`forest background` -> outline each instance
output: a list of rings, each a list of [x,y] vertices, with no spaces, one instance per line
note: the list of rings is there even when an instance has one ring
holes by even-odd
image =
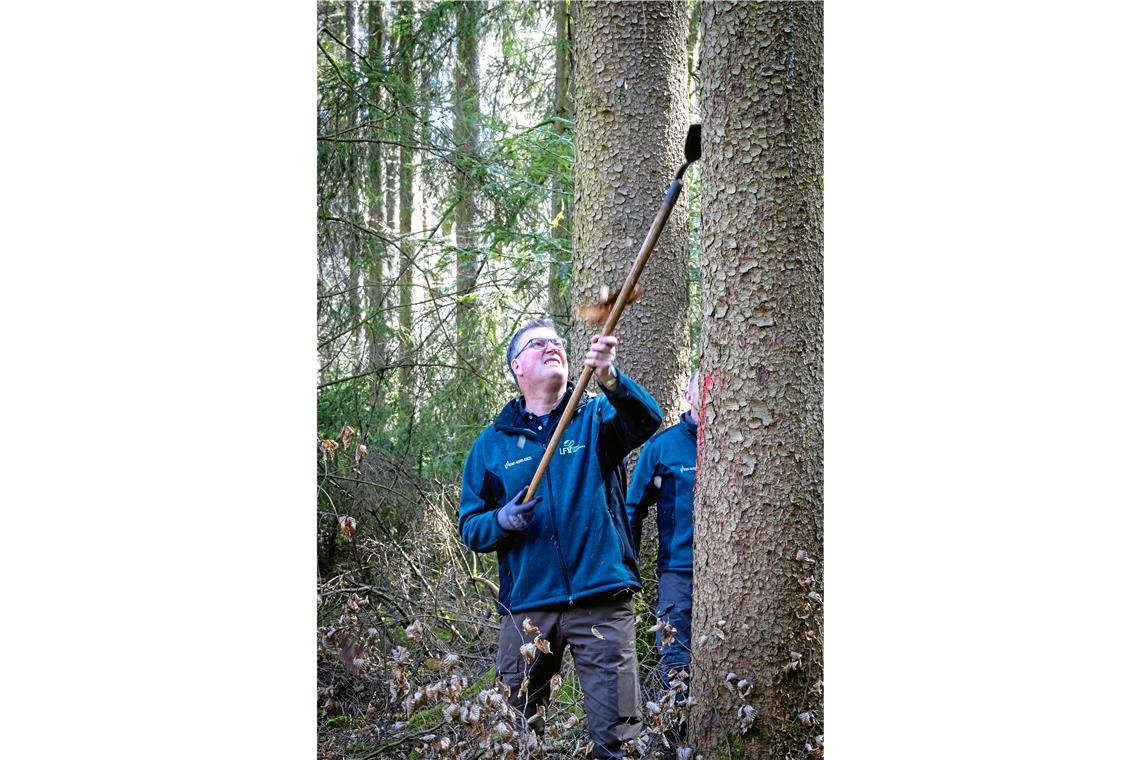
[[[4,558],[13,621],[22,625],[9,673],[19,692],[10,744],[27,756],[70,757],[104,747],[121,756],[313,756],[312,437],[314,190],[312,6],[227,5],[225,12],[126,3],[55,8],[48,55],[38,34],[15,34],[5,49],[4,81],[17,114],[6,171],[9,292],[3,304],[9,327],[10,435],[5,441],[12,541]],[[1071,718],[1129,702],[1126,685],[1138,674],[1128,621],[1116,618],[1118,579],[1126,576],[1131,430],[1137,423],[1130,345],[1130,185],[1138,163],[1126,93],[1130,51],[1124,18],[1101,18],[1095,35],[1080,34],[1080,20],[1051,8],[987,7],[986,18],[898,4],[827,8],[828,249],[828,319],[828,691],[830,748],[869,748],[879,757],[1070,756],[1114,752],[1120,738]],[[16,30],[44,29],[42,8],[16,5],[8,17]],[[50,307],[37,286],[51,263]]]
[[[528,316],[549,315],[570,339],[570,360],[577,365],[590,334],[599,330],[573,308],[619,290],[678,168],[690,123],[703,122],[700,156],[639,280],[645,291],[618,326],[620,367],[647,387],[673,425],[691,371],[703,370],[700,482],[695,505],[693,676],[691,686],[658,677],[654,633],[656,543],[652,508],[642,556],[644,590],[636,597],[645,721],[636,756],[822,756],[824,739],[822,426],[823,14],[819,3],[404,2],[318,4],[318,385],[319,757],[590,756],[576,673],[568,661],[541,736],[516,734],[495,682],[497,565],[495,555],[468,552],[456,534],[461,467],[474,438],[515,392],[503,363],[508,339]],[[689,727],[684,743],[668,736],[684,721]]]

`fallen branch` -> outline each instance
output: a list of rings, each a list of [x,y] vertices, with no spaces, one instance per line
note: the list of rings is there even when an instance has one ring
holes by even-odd
[[[407,735],[395,741],[380,747],[367,754],[352,760],[369,760],[372,758],[384,756],[386,752],[399,746],[409,741],[426,735],[434,732],[443,727],[444,722],[440,721],[439,723],[415,733]]]

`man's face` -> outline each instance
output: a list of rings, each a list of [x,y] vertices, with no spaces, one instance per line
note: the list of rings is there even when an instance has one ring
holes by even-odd
[[[519,384],[520,389],[525,393],[528,388],[558,383],[565,384],[568,376],[568,367],[565,346],[555,346],[549,339],[560,339],[553,329],[541,326],[526,331],[519,340],[516,356],[512,360],[511,365]],[[544,340],[549,341],[543,346],[537,345]]]
[[[693,418],[699,420],[701,412],[701,399],[699,383],[699,374],[693,376],[684,394],[684,399],[690,406]]]

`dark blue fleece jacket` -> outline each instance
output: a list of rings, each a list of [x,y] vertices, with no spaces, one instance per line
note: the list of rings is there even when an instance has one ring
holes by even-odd
[[[627,498],[628,515],[636,549],[640,546],[643,522],[650,504],[657,503],[657,519],[659,539],[657,572],[677,572],[692,573],[693,507],[697,447],[696,424],[687,411],[677,423],[652,437],[640,453]]]
[[[662,414],[657,403],[644,388],[618,371],[618,387],[602,396],[582,396],[535,494],[542,497],[527,530],[515,533],[502,530],[495,512],[528,485],[544,453],[545,447],[573,390],[572,382],[541,432],[531,429],[521,395],[507,404],[492,425],[483,430],[474,443],[465,464],[458,521],[460,537],[472,551],[499,553],[499,614],[530,609],[572,606],[592,596],[624,589],[638,589],[641,585],[624,506],[626,476],[624,460],[628,453],[648,439],[661,424]]]

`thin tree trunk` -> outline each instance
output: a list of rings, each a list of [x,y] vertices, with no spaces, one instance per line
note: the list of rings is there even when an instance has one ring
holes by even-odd
[[[352,324],[359,323],[362,315],[361,304],[362,275],[361,258],[361,247],[365,244],[357,231],[348,234],[346,249],[348,268],[348,288],[349,318]],[[355,145],[346,145],[348,156],[346,163],[345,188],[345,206],[346,218],[358,224],[360,220],[360,193],[358,152]],[[344,52],[344,67],[347,74],[356,72],[358,61],[355,52],[357,43],[355,17],[356,4],[351,0],[346,0],[344,5],[347,48]],[[361,350],[361,329],[353,329],[348,343],[351,360],[355,372],[360,372],[363,356]],[[349,109],[348,121],[351,128],[359,124],[360,103]]]
[[[393,145],[386,144],[381,146],[384,164],[384,228],[389,239],[396,240],[399,231],[397,225],[397,208],[398,148]],[[401,41],[389,30],[386,41],[387,60],[395,62],[398,70],[399,64],[398,46]],[[389,122],[394,122],[398,134],[401,103],[397,98],[392,97],[388,111],[396,117]],[[388,276],[399,280],[402,265],[398,262],[389,262]],[[391,308],[393,299],[390,288],[386,297],[385,308]],[[384,5],[392,15],[396,13],[395,2],[390,6],[385,2]],[[402,324],[398,316],[397,323]]]
[[[331,237],[328,230],[318,225],[318,331],[327,325],[330,319],[330,312],[335,312],[329,293],[331,289],[328,285],[330,278],[326,270],[335,254],[337,243]],[[338,39],[338,9],[343,7],[339,3],[323,0],[317,3],[317,46],[327,46],[328,42],[323,31]],[[332,378],[334,347],[330,342],[318,346],[318,385],[327,382]]]
[[[689,731],[694,747],[708,757],[731,751],[733,757],[764,758],[806,757],[820,745],[823,728],[823,555],[823,219],[823,9],[819,3],[709,3],[701,6],[703,284],[702,369],[706,371],[704,420],[701,425],[695,512],[692,712]],[[744,690],[735,687],[729,672],[749,682]]]
[[[431,79],[433,71],[433,63],[425,56],[420,62],[419,109],[419,143],[421,150],[419,165],[419,182],[421,190],[421,230],[429,230],[429,220],[431,213],[429,198],[429,161],[425,160],[423,149],[431,143],[431,100],[432,96]]]
[[[404,22],[398,42],[398,75],[404,91],[410,94],[398,103],[398,120],[400,138],[399,159],[399,232],[400,264],[398,284],[401,368],[399,374],[401,397],[408,405],[413,391],[410,362],[414,342],[412,332],[412,295],[414,247],[411,238],[411,225],[413,214],[413,154],[411,146],[414,134],[415,115],[412,94],[412,52],[413,39],[410,33],[413,9],[411,0],[400,0],[399,13]]]
[[[460,365],[474,361],[474,353],[482,350],[478,335],[479,315],[476,288],[480,257],[478,253],[479,241],[476,226],[475,192],[477,185],[474,175],[478,150],[479,100],[480,93],[478,47],[478,22],[483,10],[483,2],[470,0],[456,5],[456,53],[454,73],[453,130],[455,146],[456,185],[457,201],[454,212],[456,245],[456,286],[457,294],[456,317],[457,337]]]
[[[569,274],[572,222],[573,182],[566,182],[560,168],[555,168],[551,184],[553,237],[567,249],[566,255],[556,254],[549,265],[548,280],[548,311],[562,332],[567,333],[570,328],[570,311]],[[556,0],[553,4],[556,28],[555,53],[555,89],[553,113],[557,120],[553,130],[561,138],[568,129],[562,121],[571,119],[572,94],[570,89],[571,79],[572,52],[570,32],[571,11],[569,0]]]
[[[370,255],[367,270],[367,310],[370,316],[367,327],[369,367],[379,367],[387,364],[386,347],[387,327],[384,307],[388,251],[386,240],[371,236],[367,243]],[[385,42],[383,3],[373,2],[367,5],[368,58],[372,69],[369,74],[372,84],[369,89],[371,104],[368,109],[370,126],[368,132],[375,141],[383,139],[383,117],[377,108],[384,99],[384,90],[379,81],[384,69],[383,54]],[[368,226],[374,230],[385,230],[385,199],[383,147],[379,142],[368,145],[367,175],[368,179]],[[378,408],[383,375],[377,374],[372,377],[371,404],[373,411]]]

